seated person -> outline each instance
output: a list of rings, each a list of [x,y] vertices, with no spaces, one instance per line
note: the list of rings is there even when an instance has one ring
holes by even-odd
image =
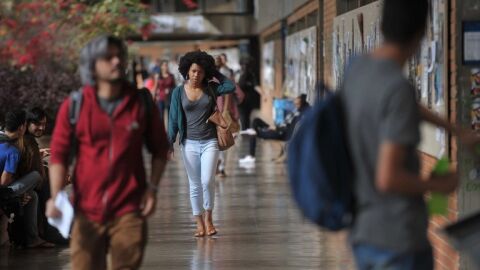
[[[4,131],[0,133],[0,186],[7,187],[11,189],[15,195],[22,199],[24,206],[24,218],[25,222],[24,227],[26,238],[26,247],[34,248],[35,247],[53,247],[54,245],[45,241],[38,236],[37,215],[38,197],[34,189],[41,181],[41,175],[36,171],[31,172],[20,178],[15,178],[20,160],[21,154],[25,150],[23,141],[26,128],[25,112],[21,110],[14,110],[6,113]]]
[[[37,139],[40,139],[45,133],[47,121],[47,116],[44,110],[37,107],[27,109],[26,115],[27,129],[24,138],[25,151],[22,152],[21,160],[19,166],[18,172],[19,177],[35,171],[39,172],[42,177],[42,181],[35,189],[38,195],[39,202],[38,205],[38,218],[39,233],[42,238],[58,244],[65,244],[66,242],[56,229],[48,224],[45,214],[45,208],[47,200],[50,198],[50,189],[48,171],[48,167],[49,148],[40,149]]]
[[[307,95],[303,94],[294,99],[295,109],[293,112],[288,113],[283,124],[276,126],[275,129],[271,129],[267,123],[262,120],[258,118],[254,119],[252,125],[254,129],[249,129],[240,133],[244,134],[252,135],[250,138],[250,148],[249,155],[239,160],[240,163],[250,163],[255,162],[256,138],[269,139],[273,140],[288,141],[293,133],[296,125],[306,111],[310,106],[306,100],[306,96]]]

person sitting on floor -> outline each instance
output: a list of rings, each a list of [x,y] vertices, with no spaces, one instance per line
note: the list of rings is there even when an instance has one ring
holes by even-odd
[[[45,213],[47,200],[50,198],[50,188],[48,172],[48,161],[50,153],[50,148],[40,148],[38,141],[44,136],[46,130],[47,120],[47,115],[45,111],[38,107],[28,108],[26,115],[27,128],[24,137],[24,146],[25,150],[22,154],[21,159],[17,173],[19,177],[35,171],[39,172],[42,177],[42,182],[36,187],[35,191],[37,192],[39,201],[38,206],[38,219],[39,235],[45,240],[59,244],[66,244],[68,243],[53,226],[49,225]]]
[[[256,138],[259,138],[273,140],[288,141],[293,133],[296,125],[303,115],[310,107],[309,103],[306,100],[307,95],[303,94],[294,99],[294,103],[296,108],[293,112],[288,113],[283,124],[276,126],[275,129],[271,129],[267,123],[259,118],[255,118],[252,123],[253,129],[249,129],[239,132],[242,134],[251,135],[250,140],[250,144],[249,153],[250,154],[239,160],[240,164],[251,163],[255,163]]]
[[[24,231],[25,243],[15,243],[20,245],[24,245],[29,248],[42,247],[54,247],[53,243],[49,243],[39,237],[37,222],[38,195],[34,190],[43,179],[38,171],[33,171],[18,178],[17,175],[21,156],[25,151],[24,136],[26,129],[26,113],[22,110],[12,110],[6,114],[4,131],[0,133],[0,170],[1,174],[0,181],[0,186],[9,188],[18,197],[22,200],[24,216],[24,223],[13,224],[24,226],[23,231]]]

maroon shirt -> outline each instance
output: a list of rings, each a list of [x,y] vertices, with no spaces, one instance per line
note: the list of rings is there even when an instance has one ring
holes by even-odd
[[[162,74],[158,79],[158,81],[156,89],[153,89],[154,85],[154,80],[152,79],[148,79],[145,83],[145,87],[149,89],[154,96],[156,102],[163,101],[167,100],[166,99],[167,94],[167,90],[171,92],[175,86],[175,82],[174,78],[172,74],[170,74],[166,77],[162,77]]]
[[[124,90],[125,95],[120,105],[116,108],[111,117],[103,111],[97,101],[96,90],[91,87],[84,87],[81,111],[75,131],[79,146],[74,174],[74,193],[76,209],[92,221],[101,222],[132,212],[139,211],[141,201],[146,185],[146,179],[142,150],[145,138],[146,124],[145,109],[135,88],[125,85]],[[67,165],[70,150],[72,128],[68,119],[68,111],[71,100],[67,99],[62,104],[57,117],[51,144],[51,163]],[[163,124],[160,120],[157,106],[154,106],[151,120],[149,137],[153,156],[159,158],[166,159],[168,145]]]

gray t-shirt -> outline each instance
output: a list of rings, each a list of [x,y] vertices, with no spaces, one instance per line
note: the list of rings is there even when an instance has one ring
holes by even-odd
[[[207,140],[216,138],[216,129],[214,124],[207,121],[212,112],[209,96],[205,92],[199,100],[194,101],[190,101],[186,95],[185,89],[182,87],[181,92],[182,106],[185,113],[187,127],[186,132],[186,139],[193,140]]]
[[[406,196],[395,194],[387,194],[378,192],[375,183],[378,152],[382,142],[391,142],[406,146],[408,151],[404,166],[412,173],[419,174],[419,160],[416,149],[420,139],[419,125],[420,121],[420,116],[416,100],[414,88],[403,75],[401,67],[393,61],[377,59],[365,56],[354,61],[347,72],[343,89],[341,93],[346,118],[348,138],[355,170],[355,190],[357,215],[352,230],[351,238],[354,244],[363,243],[399,252],[420,250],[428,247],[427,233],[428,217],[423,196]]]
[[[98,102],[103,111],[104,111],[110,116],[112,115],[115,110],[119,105],[122,101],[124,96],[122,95],[121,97],[111,100],[105,99],[97,96]]]

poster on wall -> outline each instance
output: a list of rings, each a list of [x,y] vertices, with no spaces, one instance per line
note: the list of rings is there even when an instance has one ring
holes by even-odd
[[[426,34],[420,49],[416,55],[409,60],[405,69],[405,74],[417,90],[418,101],[426,107],[440,115],[446,115],[445,88],[445,79],[446,69],[444,40],[445,34],[446,10],[446,0],[432,0],[431,2]],[[332,69],[333,79],[332,87],[336,89],[342,84],[345,71],[352,59],[356,56],[371,52],[381,44],[383,40],[380,31],[381,2],[375,2],[339,16],[334,19],[332,47],[333,61]],[[421,129],[422,135],[422,142],[418,150],[437,157],[446,153],[447,137],[444,130],[428,125],[422,125]]]
[[[408,61],[407,67],[407,71],[409,79],[414,85],[417,90],[417,97],[420,103],[432,111],[440,115],[445,116],[447,112],[445,85],[446,68],[445,51],[445,25],[447,17],[446,12],[446,0],[431,0],[430,9],[425,36],[420,49],[417,54]],[[422,143],[420,146],[420,150],[436,157],[439,157],[446,154],[447,135],[443,129],[424,124],[421,128],[422,136]]]
[[[472,129],[477,131],[480,130],[480,68],[473,68],[475,69],[471,69],[471,87],[470,92],[472,100],[471,117],[471,125]]]
[[[311,104],[315,98],[315,93],[317,62],[317,44],[316,40],[317,36],[317,31],[315,26],[311,27],[287,36],[286,41],[285,75],[284,90],[285,95],[289,97],[295,97],[301,94],[307,94],[307,99]]]
[[[334,19],[333,34],[333,60],[332,73],[334,78],[332,87],[335,89],[341,85],[343,80],[345,70],[348,66],[349,62],[356,56],[370,52],[381,44],[381,37],[379,27],[381,6],[379,2],[375,2],[339,16]]]
[[[235,75],[238,75],[240,71],[240,52],[238,48],[237,47],[233,47],[231,48],[221,49],[209,50],[208,53],[214,57],[219,55],[223,53],[226,54],[227,58],[227,66],[233,70]]]
[[[263,44],[262,51],[262,87],[265,91],[269,91],[273,92],[275,89],[274,78],[275,80],[274,63],[274,41],[270,41]]]

